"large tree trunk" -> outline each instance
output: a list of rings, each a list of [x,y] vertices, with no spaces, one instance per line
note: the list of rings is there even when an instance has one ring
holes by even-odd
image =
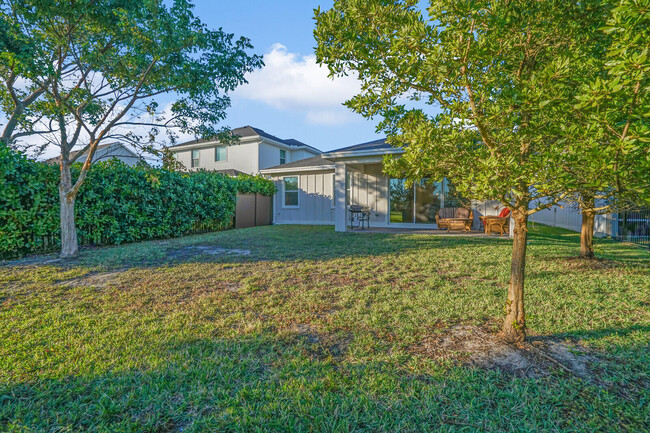
[[[593,240],[595,213],[587,211],[583,211],[582,214],[581,240],[580,255],[581,258],[590,259],[594,258]]]
[[[527,221],[528,217],[525,209],[519,209],[514,211],[512,217],[514,221],[513,250],[511,264],[511,268],[507,302],[505,308],[506,315],[502,329],[501,336],[507,341],[513,343],[522,343],[526,337],[524,298],[524,284],[527,238]]]
[[[593,241],[595,214],[593,210],[595,206],[595,202],[593,197],[584,197],[582,201],[582,216],[581,237],[580,258],[590,259],[594,258]]]
[[[61,164],[61,179],[59,185],[60,209],[61,245],[61,252],[60,257],[65,259],[70,258],[75,258],[78,254],[78,241],[74,215],[75,201],[75,194],[70,194],[72,187],[72,182],[70,168],[68,164]]]

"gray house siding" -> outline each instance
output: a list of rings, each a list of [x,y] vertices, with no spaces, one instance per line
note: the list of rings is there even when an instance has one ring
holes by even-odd
[[[313,172],[296,174],[288,173],[284,175],[272,177],[278,189],[278,193],[274,197],[274,214],[273,223],[278,224],[299,224],[334,225],[334,209],[332,204],[333,188],[333,173],[328,171]],[[285,207],[284,202],[284,177],[298,177],[298,207]]]
[[[335,221],[335,211],[333,199],[333,170],[326,171],[293,173],[289,172],[271,177],[278,188],[278,192],[274,197],[274,224],[294,224],[333,225]],[[349,172],[350,187],[349,192],[349,204],[368,207],[371,213],[370,224],[375,227],[384,227],[393,226],[389,221],[389,177],[381,173],[380,167],[369,167],[366,173],[356,172]],[[299,199],[298,207],[285,207],[284,202],[284,177],[298,177]],[[476,202],[471,206],[474,210],[474,228],[478,229],[480,225],[479,217],[483,215],[497,215],[501,209],[496,202]],[[435,225],[417,225],[434,229]],[[402,224],[399,226],[417,226],[414,224]]]

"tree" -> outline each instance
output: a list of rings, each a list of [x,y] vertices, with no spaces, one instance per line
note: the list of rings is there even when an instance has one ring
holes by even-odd
[[[229,102],[228,92],[245,82],[244,74],[262,65],[261,57],[247,53],[252,47],[247,38],[236,39],[222,30],[209,30],[192,12],[193,5],[188,0],[175,0],[168,8],[163,0],[132,1],[124,0],[26,0],[20,1],[0,0],[0,40],[4,41],[0,62],[4,83],[0,101],[9,118],[2,135],[5,144],[25,135],[39,134],[45,143],[59,146],[61,178],[59,185],[62,257],[77,256],[78,246],[74,217],[75,198],[86,177],[98,144],[109,139],[124,141],[136,145],[154,141],[161,130],[167,131],[171,140],[180,132],[189,132],[202,137],[217,135],[224,137],[226,130],[214,126],[224,119]],[[77,179],[72,178],[70,167],[83,153],[87,155]],[[160,107],[160,97],[173,94],[177,99],[167,107]],[[71,152],[75,146],[82,146],[79,152]]]
[[[11,13],[8,2],[0,0],[0,72],[3,84],[0,88],[0,103],[3,111],[7,116],[7,121],[0,134],[0,145],[7,145],[21,137],[39,133],[34,127],[36,122],[31,123],[27,120],[28,116],[26,110],[44,94],[49,83],[47,71],[50,63],[54,62],[54,53],[49,53],[49,62],[32,62],[33,58],[46,58],[47,47],[36,33],[33,38],[21,31],[19,19]],[[17,83],[19,78],[29,78],[26,83]]]
[[[577,181],[572,190],[583,214],[582,223],[580,256],[584,258],[594,258],[593,237],[595,215],[613,212],[650,202],[650,45],[650,0],[609,0],[609,6],[611,10],[603,27],[599,29],[603,34],[601,49],[602,55],[592,57],[599,64],[598,73],[593,79],[585,82],[581,93],[577,96],[576,117],[580,122],[569,127],[569,132],[582,131],[581,146],[569,153],[574,157],[569,167]]]
[[[477,200],[497,200],[510,209],[514,223],[513,252],[502,336],[510,342],[522,342],[526,335],[524,288],[528,216],[553,205],[563,198],[568,174],[561,168],[565,159],[566,141],[562,126],[572,111],[583,68],[590,64],[579,61],[588,57],[594,31],[602,22],[603,12],[598,1],[575,2],[566,0],[544,1],[430,0],[426,18],[415,0],[336,0],[332,9],[316,13],[317,58],[335,75],[356,73],[362,83],[362,91],[345,104],[353,110],[367,117],[379,116],[382,120],[379,126],[394,145],[406,143],[402,158],[385,160],[386,171],[394,175],[405,175],[412,179],[448,177],[465,197]]]

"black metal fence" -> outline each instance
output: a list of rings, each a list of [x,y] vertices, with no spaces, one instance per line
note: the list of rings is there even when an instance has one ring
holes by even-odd
[[[650,246],[650,207],[638,210],[622,212],[618,213],[618,236],[619,240]]]

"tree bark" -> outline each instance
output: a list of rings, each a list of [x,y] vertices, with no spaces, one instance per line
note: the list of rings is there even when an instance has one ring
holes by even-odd
[[[594,258],[593,241],[595,214],[594,210],[595,204],[593,197],[587,197],[582,200],[581,206],[582,210],[581,243],[580,250],[580,258],[590,259]]]
[[[513,249],[508,294],[505,310],[506,315],[501,333],[502,338],[511,343],[522,343],[526,337],[525,315],[524,302],[524,283],[527,240],[527,209],[518,209],[513,212],[512,217],[514,221]]]
[[[16,108],[8,120],[2,133],[0,137],[0,144],[7,145],[11,144],[11,138],[14,130],[18,123],[18,116],[22,113],[22,109]]]
[[[74,211],[76,194],[71,193],[72,183],[70,168],[68,164],[61,163],[61,177],[59,185],[60,209],[61,245],[61,252],[60,257],[66,259],[78,257],[78,241],[76,228]]]

